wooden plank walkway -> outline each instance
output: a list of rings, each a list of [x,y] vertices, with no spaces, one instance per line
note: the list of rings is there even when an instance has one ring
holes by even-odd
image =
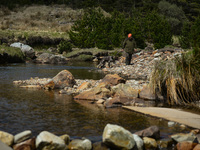
[[[153,107],[141,107],[127,106],[123,106],[123,108],[137,112],[148,115],[161,118],[165,118],[164,119],[176,122],[183,124],[184,124],[191,127],[200,129],[200,115],[188,112],[182,111],[178,109],[165,108]]]

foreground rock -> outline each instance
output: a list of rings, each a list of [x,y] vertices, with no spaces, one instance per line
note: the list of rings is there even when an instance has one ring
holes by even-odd
[[[92,144],[90,140],[86,139],[83,140],[79,139],[74,139],[76,140],[72,140],[69,144],[68,148],[71,150],[91,150],[92,148]]]
[[[42,132],[37,136],[36,141],[36,148],[40,150],[44,149],[53,150],[64,150],[66,147],[64,140],[63,140],[59,137],[47,131],[44,131]]]
[[[126,130],[122,127],[115,125],[109,124],[108,123],[104,129],[103,134],[103,142],[110,147],[116,148],[127,149],[132,149],[135,145],[135,141],[132,134],[128,131]]]
[[[18,140],[17,144],[11,142],[11,145],[8,146],[9,143],[3,143],[0,138],[0,149],[5,150],[11,150],[12,148],[15,150],[68,150],[66,149],[73,150],[130,150],[160,150],[166,149],[189,150],[199,150],[200,144],[197,138],[199,133],[199,129],[193,130],[189,133],[185,134],[178,133],[173,135],[166,138],[161,138],[161,137],[157,140],[158,136],[145,137],[143,133],[141,136],[132,133],[122,127],[118,125],[111,124],[107,124],[104,129],[102,136],[102,140],[92,144],[91,140],[82,137],[82,139],[70,139],[69,135],[65,134],[61,136],[58,136],[47,131],[43,131],[35,138],[30,136],[30,131],[25,131],[18,134],[21,140]],[[137,132],[145,133],[143,131],[155,129],[159,130],[157,126],[152,126],[148,128]],[[182,140],[175,140],[175,137],[179,137],[180,134]],[[4,132],[6,136],[7,135],[12,135],[8,133]],[[152,135],[147,132],[146,136]],[[190,134],[193,138],[188,138]],[[4,131],[0,131],[1,134]],[[27,138],[21,138],[25,136]]]

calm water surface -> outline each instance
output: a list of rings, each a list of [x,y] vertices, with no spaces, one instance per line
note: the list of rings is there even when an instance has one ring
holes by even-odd
[[[62,70],[67,69],[73,74],[76,79],[99,79],[103,77],[95,68],[93,63],[75,63],[67,65],[47,65],[25,64],[12,64],[4,66],[0,66],[0,130],[8,132],[12,134],[16,134],[25,130],[31,130],[36,137],[40,132],[45,130],[53,133],[57,135],[68,134],[73,138],[82,137],[86,137],[94,141],[100,141],[105,125],[109,123],[122,126],[132,132],[134,132],[148,127],[151,125],[156,125],[160,127],[161,132],[161,136],[165,137],[169,134],[178,132],[178,129],[169,129],[167,126],[167,122],[159,119],[150,118],[136,113],[119,108],[107,109],[103,107],[92,104],[89,104],[85,101],[74,101],[72,96],[58,94],[58,91],[48,91],[33,89],[28,89],[20,88],[12,83],[15,80],[20,80],[29,79],[32,77],[48,78],[53,77]]]

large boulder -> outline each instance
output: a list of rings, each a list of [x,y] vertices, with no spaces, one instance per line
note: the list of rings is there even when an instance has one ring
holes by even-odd
[[[102,83],[101,83],[96,87],[92,88],[91,90],[85,91],[81,93],[80,94],[75,96],[74,99],[90,100],[99,100],[99,99],[111,97],[113,94],[114,93],[109,85]]]
[[[50,150],[64,150],[66,148],[65,141],[59,137],[47,131],[44,131],[42,132],[37,136],[36,141],[36,148],[39,150],[47,149]]]
[[[56,55],[48,53],[43,53],[37,57],[34,62],[36,63],[49,64],[63,64],[67,63],[67,60],[64,56],[60,55]]]
[[[110,147],[115,148],[128,149],[132,149],[135,145],[135,141],[133,135],[127,130],[122,127],[121,127],[117,125],[107,124],[105,128],[104,127],[103,136],[103,143],[104,143]]]
[[[12,44],[9,46],[14,47],[22,49],[21,50],[25,55],[25,56],[30,58],[33,59],[35,58],[35,52],[33,48],[28,45],[25,45],[19,42],[17,42]]]
[[[60,72],[54,77],[53,78],[53,79],[46,84],[44,86],[45,89],[62,89],[66,87],[73,87],[76,83],[76,82],[73,75],[67,70],[64,70]]]
[[[138,90],[133,89],[129,84],[123,84],[121,83],[117,85],[112,87],[113,91],[115,92],[115,96],[126,97],[138,97]]]
[[[160,131],[158,127],[156,126],[152,126],[150,127],[145,129],[137,132],[135,132],[135,134],[141,137],[148,137],[156,139],[159,139],[160,137]]]
[[[119,76],[120,75],[114,74],[109,74],[105,76],[102,80],[102,82],[106,84],[110,84],[112,86],[116,85],[120,83],[124,83],[127,81]]]

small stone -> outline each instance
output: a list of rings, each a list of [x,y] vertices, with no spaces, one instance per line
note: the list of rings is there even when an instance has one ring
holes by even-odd
[[[91,150],[92,148],[92,144],[90,140],[86,139],[83,140],[79,139],[74,139],[76,140],[72,140],[69,144],[68,146],[69,150]]]
[[[68,145],[70,141],[70,136],[66,134],[59,137],[64,140],[66,145]]]
[[[178,150],[193,150],[194,148],[197,144],[198,143],[194,143],[185,141],[180,143],[179,143],[176,145],[177,149]]]
[[[32,133],[30,130],[25,130],[27,131],[24,131],[15,135],[14,138],[14,143],[19,143],[24,141],[31,137]]]
[[[172,121],[169,121],[168,123],[168,127],[172,127],[176,125],[176,123]]]
[[[157,147],[157,143],[155,139],[146,137],[143,137],[144,145],[145,149],[156,149]]]
[[[134,139],[136,143],[137,149],[138,150],[143,150],[144,142],[143,141],[138,135],[134,134],[133,135]]]
[[[16,150],[35,150],[36,149],[35,144],[35,138],[31,139],[30,139],[23,142],[17,144],[13,146],[13,149]]]
[[[100,99],[95,103],[98,104],[103,104],[105,101],[106,100]]]

